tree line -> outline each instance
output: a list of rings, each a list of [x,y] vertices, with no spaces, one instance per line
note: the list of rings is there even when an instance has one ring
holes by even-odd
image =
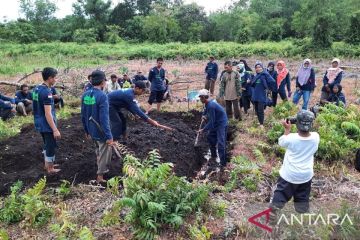
[[[77,0],[73,5],[73,13],[61,19],[55,17],[57,7],[54,0],[19,0],[22,17],[14,21],[5,21],[0,24],[0,40],[23,43],[59,41],[84,43],[99,42],[117,43],[121,41],[166,43],[167,42],[184,42],[232,41],[241,43],[262,40],[280,41],[284,39],[294,39],[301,43],[302,39],[309,39],[309,46],[315,49],[319,47],[325,48],[330,47],[333,41],[345,41],[352,44],[360,44],[360,0],[301,0],[242,0],[234,1],[230,7],[206,14],[203,7],[196,4],[184,4],[182,0],[125,0],[112,7],[111,0]]]

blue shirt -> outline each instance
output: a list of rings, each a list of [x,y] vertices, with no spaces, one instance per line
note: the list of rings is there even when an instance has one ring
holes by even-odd
[[[55,110],[54,101],[52,93],[51,88],[50,88],[44,84],[43,84],[36,86],[32,94],[33,104],[33,109],[34,121],[35,129],[40,132],[47,132],[51,133],[53,132],[45,117],[45,110],[44,106],[46,105],[50,105],[51,107],[51,112],[55,125],[57,123]]]
[[[85,85],[84,89],[84,93],[85,92],[93,88],[93,85],[89,82]]]
[[[266,101],[266,89],[269,89],[268,82],[270,82],[275,81],[267,71],[263,71],[255,76],[252,81],[252,87],[254,88],[252,96],[252,101],[257,102],[261,102],[265,103]]]
[[[32,93],[30,91],[26,94],[25,94],[21,91],[17,91],[15,97],[15,103],[17,104],[21,102],[23,102],[25,104],[27,103],[26,100],[32,100]]]
[[[208,80],[212,79],[216,80],[217,79],[218,71],[218,67],[217,63],[213,62],[209,62],[206,67],[205,70],[205,71],[207,74],[207,75],[206,79]]]
[[[131,112],[132,113],[137,115],[146,121],[150,118],[140,109],[135,100],[135,98],[134,89],[130,88],[132,89],[123,89],[114,91],[108,94],[109,101],[109,105],[113,107],[118,109],[120,108],[124,108]]]
[[[204,112],[203,115],[207,117],[207,123],[203,129],[206,130],[215,130],[221,127],[226,127],[228,123],[228,119],[225,111],[223,107],[214,100],[210,100],[205,106]]]
[[[144,81],[148,79],[143,75],[141,75],[137,74],[136,76],[135,74],[133,81],[134,83],[138,81]]]
[[[246,82],[249,80],[251,80],[251,74],[249,72],[245,72],[244,74],[245,75],[241,77],[241,87],[245,89],[245,90],[242,91],[242,95],[245,96],[249,97],[252,96],[252,91],[251,82],[249,83]]]
[[[15,100],[13,98],[7,97],[1,94],[0,95],[0,108],[5,109],[11,109],[14,107],[10,106],[12,105],[4,102],[7,101],[13,104],[15,103]]]
[[[107,95],[99,89],[95,88],[91,88],[91,89],[87,91],[83,94],[81,104],[81,117],[84,129],[86,133],[90,135],[93,140],[104,142],[113,138],[111,133],[109,117],[109,104]],[[90,116],[100,125],[101,131],[98,127],[94,122],[90,120]]]
[[[150,70],[148,78],[151,83],[151,91],[165,91],[165,71],[162,67],[160,70],[156,67],[155,67]]]

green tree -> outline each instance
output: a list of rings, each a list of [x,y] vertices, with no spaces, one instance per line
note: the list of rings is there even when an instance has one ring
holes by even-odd
[[[132,0],[125,0],[124,2],[120,2],[112,11],[110,15],[109,22],[110,24],[114,25],[118,25],[123,28],[126,27],[126,21],[133,18],[135,15],[135,2]]]
[[[22,43],[27,43],[36,42],[38,39],[35,27],[30,23],[24,20],[18,20],[20,21],[15,21],[7,23],[2,29],[0,33],[0,38],[5,39],[9,41],[12,41]]]
[[[110,43],[114,44],[118,43],[122,40],[119,35],[122,30],[119,26],[115,25],[110,25],[105,28],[107,28],[107,32],[105,34],[105,38],[108,43]]]
[[[201,35],[204,29],[204,26],[207,21],[206,12],[205,14],[204,8],[199,6],[195,3],[191,4],[182,5],[175,9],[174,17],[178,22],[181,29],[181,32],[179,40],[183,42],[196,41],[201,41]]]
[[[360,44],[360,11],[357,12],[353,14],[352,15],[350,19],[350,26],[347,31],[346,38],[345,37],[346,42],[353,44]]]
[[[88,28],[90,29],[77,29],[74,34],[73,38],[75,42],[80,43],[91,43],[96,42],[96,39],[95,35],[96,30],[92,28]]]
[[[97,34],[97,40],[102,41],[104,41],[106,29],[106,26],[108,22],[110,13],[111,1],[109,0],[106,1],[102,0],[77,0],[77,2],[73,5],[77,12],[84,17],[89,19],[87,23],[88,27],[94,28]]]

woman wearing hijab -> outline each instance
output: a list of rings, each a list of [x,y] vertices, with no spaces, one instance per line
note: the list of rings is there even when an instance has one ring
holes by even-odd
[[[293,98],[293,103],[297,105],[302,96],[303,98],[303,104],[302,108],[303,110],[307,110],[309,101],[310,100],[311,94],[314,90],[315,86],[315,72],[314,70],[311,66],[311,60],[309,59],[305,59],[298,71],[296,79],[296,91]]]
[[[332,61],[332,67],[327,70],[324,76],[323,81],[324,87],[323,85],[322,90],[320,102],[324,102],[325,101],[330,97],[331,91],[334,85],[342,83],[341,82],[343,74],[343,70],[339,67],[340,65],[340,61],[338,58],[334,58]]]
[[[252,70],[247,63],[248,62],[244,59],[240,59],[239,62],[240,65],[241,63],[244,64],[246,72],[250,73],[251,74],[252,74]]]
[[[345,96],[342,92],[342,86],[339,84],[335,84],[332,89],[332,92],[327,100],[326,104],[327,103],[331,103],[339,106],[340,104],[341,101],[344,106],[346,105],[346,101]]]
[[[237,70],[240,74],[240,75],[242,94],[240,101],[240,107],[243,107],[244,109],[245,114],[247,114],[250,107],[251,101],[252,92],[251,81],[251,75],[247,70],[246,72],[246,67],[244,63],[242,62],[240,62],[237,66]]]
[[[252,95],[252,100],[254,104],[259,123],[261,128],[263,128],[264,120],[264,111],[266,100],[266,90],[270,90],[270,85],[269,87],[268,82],[276,81],[270,76],[270,74],[266,71],[264,70],[263,66],[259,61],[255,66],[256,75],[254,77],[251,82],[251,86],[255,89]]]
[[[283,101],[287,101],[288,97],[291,97],[291,91],[290,74],[288,69],[287,69],[284,61],[280,60],[281,61],[278,61],[276,66],[277,68],[276,73],[277,71],[276,82],[277,86],[277,90],[273,95],[273,106],[276,106],[277,103],[278,93]],[[286,94],[285,87],[287,88],[288,96]]]

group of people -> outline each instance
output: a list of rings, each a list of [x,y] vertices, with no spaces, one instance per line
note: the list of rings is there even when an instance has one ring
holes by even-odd
[[[243,58],[238,62],[225,61],[224,66],[224,70],[220,75],[219,92],[218,96],[224,103],[228,119],[233,117],[241,121],[241,113],[240,109],[243,108],[245,114],[247,114],[250,107],[253,105],[261,128],[264,123],[264,111],[266,107],[276,106],[279,95],[283,101],[287,101],[293,96],[292,102],[297,105],[301,99],[303,99],[302,109],[307,111],[311,96],[316,86],[315,72],[310,59],[305,59],[299,68],[296,77],[296,89],[293,95],[291,87],[291,80],[290,73],[286,66],[285,62],[281,60],[277,62],[269,62],[266,69],[261,62],[257,62],[254,67],[255,71],[254,73],[245,60]],[[341,81],[343,76],[343,71],[340,67],[340,61],[337,57],[332,60],[332,65],[326,72],[323,78],[323,83],[322,92],[319,104],[332,103],[338,105],[346,105],[345,96],[342,91]],[[209,90],[211,95],[214,96],[215,83],[219,74],[219,68],[212,55],[205,69],[206,76],[205,89]]]
[[[14,117],[18,114],[22,116],[26,116],[33,111],[33,94],[30,90],[28,84],[24,84],[20,86],[20,90],[16,92],[14,98],[0,94],[0,118],[4,121],[8,120]],[[51,93],[54,100],[54,104],[60,108],[64,108],[64,101],[61,95],[57,91],[55,87],[51,87]]]

